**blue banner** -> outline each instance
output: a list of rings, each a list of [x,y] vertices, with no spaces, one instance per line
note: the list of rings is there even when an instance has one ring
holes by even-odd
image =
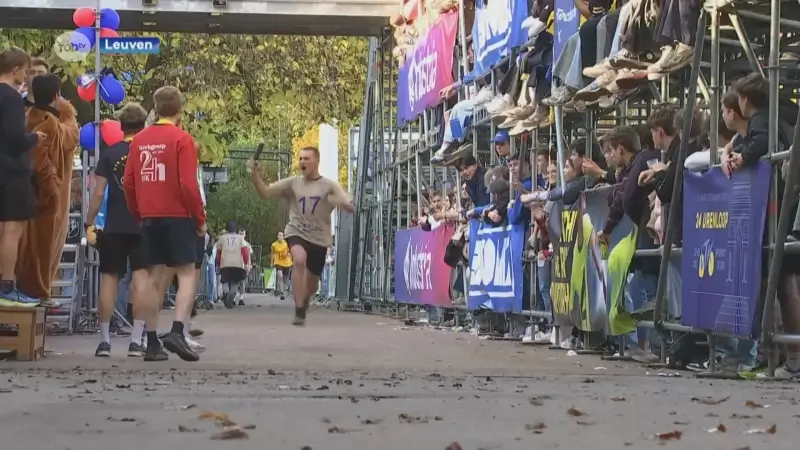
[[[522,254],[525,243],[525,227],[521,225],[509,225],[502,227],[495,227],[473,219],[470,223],[470,271],[467,301],[469,310],[490,309],[496,312],[521,312],[523,299],[523,275]]]
[[[555,15],[554,30],[553,53],[553,62],[557,61],[568,39],[579,31],[581,16],[575,5],[574,0],[555,0]]]
[[[489,71],[514,48],[523,45],[527,40],[527,30],[522,28],[522,23],[528,15],[528,0],[476,0],[476,6],[475,19],[472,33],[473,37],[474,65],[472,76],[481,76]]]
[[[757,336],[760,324],[754,323],[761,285],[762,244],[771,175],[769,163],[760,162],[755,167],[737,170],[729,180],[718,167],[703,173],[685,172],[682,269],[682,324],[703,329],[726,332],[741,336]]]

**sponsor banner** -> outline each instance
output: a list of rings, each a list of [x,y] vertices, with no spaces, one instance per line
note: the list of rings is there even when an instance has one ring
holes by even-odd
[[[574,0],[554,0],[555,10],[554,33],[553,50],[553,63],[558,60],[568,39],[579,31],[581,23],[581,15],[575,5]]]
[[[489,309],[496,312],[521,312],[523,301],[523,274],[522,253],[525,243],[525,227],[521,225],[507,225],[499,228],[474,219],[470,223],[470,271],[467,301],[470,310]]]
[[[730,333],[740,336],[757,336],[761,328],[755,320],[761,284],[762,244],[771,175],[769,163],[759,162],[756,166],[736,171],[729,180],[718,167],[703,173],[685,172],[684,185],[683,249],[682,258],[682,324],[699,328]]]
[[[585,331],[606,330],[608,334],[619,335],[634,330],[635,324],[625,307],[625,291],[630,264],[636,248],[637,230],[632,221],[626,216],[617,224],[606,245],[602,245],[596,238],[596,233],[604,228],[609,209],[607,201],[609,194],[608,190],[584,192],[575,204],[567,206],[560,202],[555,203],[548,219],[548,229],[553,247],[553,255],[551,277],[551,295],[554,313],[561,324],[569,324]]]
[[[397,230],[395,237],[394,279],[395,298],[397,302],[429,305],[436,306],[452,306],[450,286],[452,268],[444,262],[445,251],[455,230],[454,226],[450,224],[444,224],[431,231],[425,231],[420,228]]]
[[[397,122],[401,125],[415,118],[427,108],[440,103],[439,91],[454,82],[453,74],[454,52],[455,41],[458,28],[458,13],[454,11],[447,14],[441,15],[439,20],[428,31],[426,35],[420,37],[414,48],[408,51],[404,65],[399,68],[398,83]]]
[[[509,54],[513,48],[521,46],[527,41],[527,30],[522,28],[522,23],[528,15],[528,0],[477,0],[473,30],[473,45],[474,59],[473,76],[480,76],[492,69],[501,59]]]

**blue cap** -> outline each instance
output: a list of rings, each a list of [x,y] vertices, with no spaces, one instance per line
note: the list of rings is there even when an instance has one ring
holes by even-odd
[[[497,133],[494,137],[493,142],[496,143],[502,143],[509,142],[510,140],[509,134],[507,130],[501,130],[497,132]]]

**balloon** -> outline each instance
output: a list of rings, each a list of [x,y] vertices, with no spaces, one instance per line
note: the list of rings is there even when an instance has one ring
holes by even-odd
[[[100,81],[100,90],[101,98],[106,102],[110,104],[117,105],[123,101],[125,97],[125,90],[123,86],[114,76],[109,74],[102,77]]]
[[[100,37],[103,38],[114,38],[119,37],[119,32],[118,34],[115,30],[108,28],[101,28],[100,33]]]
[[[77,93],[80,99],[86,101],[90,102],[95,100],[96,96],[96,85],[93,83],[86,87],[80,86],[77,87]]]
[[[101,12],[100,25],[103,28],[107,28],[112,30],[116,30],[120,24],[120,17],[118,13],[113,9],[109,8],[104,8],[99,12]]]
[[[73,20],[74,24],[78,27],[90,27],[95,25],[96,18],[94,10],[92,8],[84,7],[78,9],[74,11],[73,16]],[[117,15],[117,21],[119,21],[119,17]]]
[[[80,129],[79,136],[79,143],[82,148],[91,152],[94,151],[95,145],[95,124],[92,122],[84,124]]]
[[[105,120],[101,122],[100,129],[101,137],[104,143],[109,146],[114,145],[120,142],[124,139],[124,134],[122,131],[120,122],[112,120]]]
[[[94,29],[89,27],[82,27],[75,30],[76,32],[81,34],[87,38],[89,42],[91,47],[94,47],[96,39],[96,34]]]

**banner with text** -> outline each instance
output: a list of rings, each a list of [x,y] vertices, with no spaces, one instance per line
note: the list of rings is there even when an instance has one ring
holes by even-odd
[[[585,297],[584,282],[584,271],[579,268],[575,272],[576,258],[576,245],[581,234],[582,220],[578,220],[582,215],[581,201],[571,205],[565,205],[559,201],[554,203],[548,218],[548,231],[553,251],[553,257],[551,267],[551,282],[550,293],[553,305],[553,312],[557,324],[579,326],[581,322],[580,316],[581,304]]]
[[[553,62],[555,63],[559,58],[568,39],[577,33],[581,24],[581,16],[573,0],[554,0],[555,12],[553,50]]]
[[[502,227],[495,227],[473,218],[470,222],[470,271],[467,301],[470,310],[487,309],[497,312],[521,312],[523,300],[523,276],[522,253],[525,242],[525,227],[521,225],[509,225]]]
[[[450,286],[452,268],[444,262],[445,251],[455,230],[454,225],[445,224],[431,231],[425,231],[420,228],[402,229],[396,231],[395,240],[394,271],[394,278],[395,298],[397,302],[429,305],[436,306],[452,306]]]
[[[476,5],[475,18],[472,32],[473,38],[474,65],[472,75],[477,76],[483,75],[493,68],[501,59],[510,53],[511,49],[518,47],[527,41],[527,30],[522,28],[522,23],[528,16],[528,0],[477,0]]]
[[[681,324],[703,329],[725,332],[740,336],[757,336],[761,328],[755,320],[761,284],[762,244],[771,175],[770,165],[760,161],[756,166],[736,171],[729,180],[719,168],[714,168],[705,173],[684,172],[684,201],[682,275],[683,283]]]
[[[453,83],[454,46],[458,28],[458,13],[454,11],[449,13],[441,15],[438,21],[429,29],[427,34],[419,38],[415,46],[407,53],[405,62],[399,69],[397,92],[398,96],[397,105],[398,105],[397,122],[401,125],[415,118],[427,108],[440,102],[439,91]]]

